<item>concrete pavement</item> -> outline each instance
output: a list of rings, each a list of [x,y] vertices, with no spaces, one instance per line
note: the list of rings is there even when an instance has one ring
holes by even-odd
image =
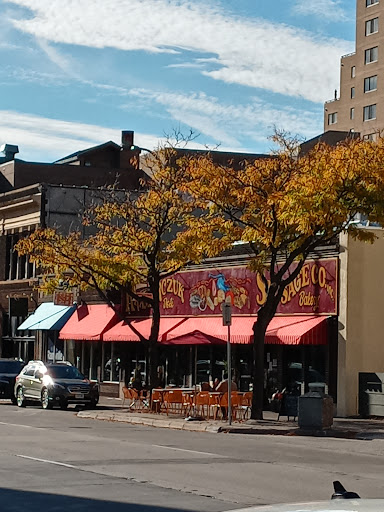
[[[173,414],[168,415],[164,413],[159,414],[144,412],[132,411],[126,406],[122,408],[122,400],[112,398],[102,397],[98,408],[94,410],[83,410],[78,412],[78,418],[84,418],[127,423],[134,425],[143,425],[147,426],[199,432],[266,435],[330,437],[361,440],[384,439],[384,419],[334,418],[334,423],[331,429],[322,431],[310,430],[300,430],[296,421],[288,420],[287,416],[277,419],[277,414],[266,410],[262,421],[249,420],[244,422],[233,422],[230,427],[227,422],[219,420],[188,420],[183,417]]]

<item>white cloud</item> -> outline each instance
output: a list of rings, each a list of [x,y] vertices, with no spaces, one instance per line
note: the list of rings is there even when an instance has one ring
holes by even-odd
[[[63,157],[73,152],[97,145],[111,140],[117,143],[121,142],[121,131],[90,124],[70,122],[10,111],[0,110],[0,145],[4,143],[19,145],[20,154],[16,157],[28,160],[34,160],[38,155],[45,154],[44,161],[52,161]],[[159,138],[151,135],[135,133],[135,144],[144,147],[151,149],[157,146]]]
[[[294,97],[302,97],[315,102],[322,102],[339,83],[339,56],[353,50],[353,44],[342,40],[318,39],[305,32],[279,24],[274,24],[258,18],[246,19],[225,12],[217,6],[204,4],[196,0],[9,0],[11,3],[32,9],[33,15],[30,19],[13,19],[15,27],[38,38],[51,42],[100,48],[111,47],[123,50],[142,50],[150,52],[172,52],[193,51],[208,57],[216,57],[217,69],[203,72],[214,79],[264,89]]]
[[[350,17],[348,16],[346,12],[341,5],[341,0],[297,0],[293,8],[294,12],[299,14],[313,16],[313,15],[322,17],[322,19],[337,21],[350,21]]]
[[[249,104],[243,105],[224,104],[214,97],[208,96],[203,93],[182,94],[163,92],[158,92],[142,89],[131,89],[130,95],[136,97],[142,105],[148,104],[149,110],[153,101],[164,107],[171,117],[177,122],[181,122],[220,143],[226,148],[235,148],[239,151],[240,144],[239,140],[245,136],[257,142],[264,142],[264,148],[267,141],[266,135],[260,136],[260,132],[272,135],[274,126],[288,130],[293,133],[305,135],[310,138],[322,131],[322,125],[321,112],[285,107],[279,108],[271,105],[255,97]]]

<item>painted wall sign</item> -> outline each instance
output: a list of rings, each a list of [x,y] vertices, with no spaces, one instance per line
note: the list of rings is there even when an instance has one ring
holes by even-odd
[[[161,315],[184,316],[209,315],[221,315],[223,302],[232,303],[232,315],[250,315],[255,314],[266,299],[266,290],[260,275],[252,272],[244,266],[205,270],[185,271],[163,280],[160,287]],[[334,258],[325,260],[312,260],[305,263],[299,275],[284,291],[277,313],[286,315],[299,314],[314,314],[337,315],[337,278],[338,260]],[[149,315],[149,309],[144,302],[139,303],[128,298],[127,303],[127,311],[133,316]]]

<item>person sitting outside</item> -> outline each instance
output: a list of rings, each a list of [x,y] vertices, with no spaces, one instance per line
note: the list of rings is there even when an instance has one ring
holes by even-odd
[[[202,382],[200,387],[201,389],[201,391],[211,391],[211,387],[209,383],[210,382]]]
[[[215,387],[215,391],[222,393],[227,393],[229,388],[228,379],[228,374],[224,374],[224,379]],[[237,385],[232,379],[231,382],[231,391],[237,391]]]

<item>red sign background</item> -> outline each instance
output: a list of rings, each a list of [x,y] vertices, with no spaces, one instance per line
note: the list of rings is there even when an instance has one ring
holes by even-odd
[[[181,272],[161,281],[160,293],[161,303],[161,314],[173,316],[221,315],[222,303],[229,301],[232,305],[232,315],[255,315],[265,299],[265,290],[260,275],[254,273],[244,266],[206,270],[201,270]],[[285,289],[283,297],[276,313],[281,315],[304,314],[337,315],[337,278],[338,260],[334,258],[325,260],[312,260],[305,263],[298,277]],[[149,312],[145,304],[140,304],[128,298],[127,305],[128,313],[134,316],[148,315]]]

